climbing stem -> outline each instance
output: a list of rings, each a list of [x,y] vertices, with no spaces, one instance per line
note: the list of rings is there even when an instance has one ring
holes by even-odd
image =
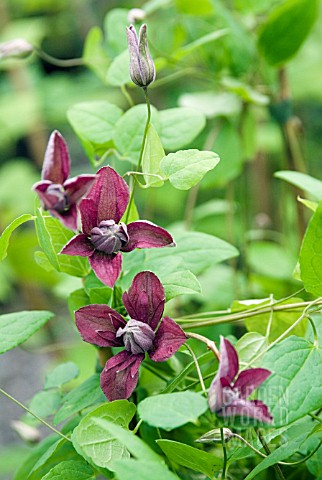
[[[34,413],[30,410],[24,405],[22,403],[12,396],[7,392],[0,388],[0,393],[1,393],[13,402],[20,406],[23,409],[39,421],[44,425],[55,433],[62,437],[70,442],[72,441],[66,436],[44,420],[36,414]]]

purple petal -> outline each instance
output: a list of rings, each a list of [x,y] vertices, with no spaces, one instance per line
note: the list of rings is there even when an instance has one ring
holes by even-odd
[[[64,139],[60,133],[56,129],[51,135],[49,139],[45,154],[43,166],[42,171],[42,180],[49,180],[54,183],[59,184],[63,184],[69,175],[70,169],[70,161],[68,149],[67,145]]]
[[[64,187],[70,203],[71,204],[77,203],[89,190],[93,184],[96,178],[96,175],[92,175],[88,174],[89,175],[80,175],[67,180],[64,183]]]
[[[220,338],[220,361],[218,370],[216,375],[210,386],[208,394],[208,399],[209,407],[212,412],[218,412],[222,407],[224,403],[223,394],[223,387],[229,387],[238,372],[239,365],[237,353],[232,344],[222,336]]]
[[[239,364],[237,352],[233,345],[226,339],[222,335],[220,338],[220,353],[219,376],[221,378],[227,378],[228,382],[232,383],[238,372]]]
[[[144,358],[144,354],[134,355],[127,351],[123,351],[108,360],[104,369],[101,374],[100,380],[100,384],[103,391],[108,400],[111,401],[119,399],[125,399],[129,398],[137,384],[138,380],[138,373],[139,367]]]
[[[92,199],[85,198],[80,202],[79,206],[80,216],[81,214],[82,231],[89,236],[93,228],[98,226],[97,215],[97,206]]]
[[[43,180],[33,185],[33,189],[35,190],[39,197],[41,201],[42,205],[44,209],[48,209],[54,206],[54,205],[57,201],[57,198],[54,198],[50,195],[46,194],[46,192],[49,186],[52,185],[52,182],[48,180]]]
[[[137,221],[131,223],[127,225],[127,229],[129,237],[129,241],[127,245],[121,249],[123,252],[129,252],[136,248],[153,248],[169,246],[175,246],[175,242],[169,232],[161,227],[158,226],[148,221]]]
[[[94,248],[90,241],[85,234],[80,234],[73,237],[63,248],[60,253],[73,256],[82,256],[84,257],[93,255],[94,251]]]
[[[240,398],[245,399],[250,396],[252,392],[266,380],[271,374],[269,370],[261,368],[251,368],[253,369],[248,369],[241,372],[238,377],[234,384],[234,388],[238,390]]]
[[[81,308],[75,312],[76,325],[84,341],[102,347],[118,347],[123,345],[122,340],[117,338],[116,335],[117,330],[124,327],[126,323],[119,313],[115,311],[106,305],[92,304]]]
[[[152,353],[149,353],[150,359],[156,362],[160,362],[165,361],[175,354],[178,349],[186,342],[187,338],[185,334],[179,325],[175,323],[172,319],[168,317],[164,317],[156,333],[154,341],[154,349]]]
[[[104,220],[114,220],[117,224],[122,217],[126,209],[129,199],[129,190],[127,184],[119,174],[115,170],[108,166],[101,168],[97,173],[97,179],[87,197],[93,200],[98,207],[97,225]]]
[[[55,210],[49,210],[51,214],[60,220],[65,227],[69,229],[74,231],[78,229],[78,212],[77,208],[75,204],[74,204],[70,206],[70,207],[66,212],[60,213]]]
[[[121,253],[109,255],[103,253],[96,250],[93,255],[89,257],[90,264],[96,275],[103,283],[112,288],[117,280],[121,272],[122,268],[122,257]]]
[[[262,402],[258,400],[253,400],[237,399],[232,403],[228,406],[223,408],[220,412],[217,412],[217,415],[227,418],[232,418],[236,416],[240,416],[255,419],[265,423],[272,423],[273,418],[267,406]]]
[[[137,274],[134,278],[128,292],[125,292],[122,297],[124,305],[129,315],[133,319],[147,323],[154,331],[156,329],[163,313],[165,301],[165,296],[164,289],[160,281],[156,275],[149,271],[144,271]]]

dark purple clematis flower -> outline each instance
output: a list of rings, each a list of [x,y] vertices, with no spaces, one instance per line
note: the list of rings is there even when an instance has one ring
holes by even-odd
[[[66,227],[73,230],[77,230],[77,204],[88,191],[95,181],[96,176],[91,174],[85,175],[81,175],[68,179],[70,171],[70,159],[67,145],[63,137],[58,131],[54,131],[50,137],[45,154],[44,162],[42,170],[42,180],[34,185],[33,188],[39,195],[43,208],[59,219]]]
[[[237,376],[239,368],[239,364],[237,352],[231,343],[223,337],[221,337],[220,344],[220,363],[218,371],[210,387],[208,395],[208,399],[210,410],[220,416],[225,417],[244,416],[268,423],[272,421],[272,417],[267,406],[262,402],[258,400],[246,400],[249,395],[268,378],[271,373],[269,370],[261,368],[255,368],[244,370]]]
[[[122,295],[123,303],[131,319],[126,322],[120,314],[106,305],[89,305],[81,308],[75,312],[76,325],[84,341],[103,347],[124,347],[126,348],[108,360],[104,369],[101,374],[101,387],[108,400],[125,399],[129,398],[137,384],[139,367],[147,352],[151,360],[162,363],[171,357],[187,339],[182,329],[169,317],[162,318],[165,302],[164,288],[156,275],[149,271],[143,271],[136,275],[129,290]]]
[[[90,264],[98,278],[108,286],[113,287],[122,269],[122,256],[120,252],[129,252],[137,248],[146,248],[170,246],[175,246],[172,236],[164,229],[147,221],[136,221],[126,225],[120,221],[125,211],[129,201],[129,190],[126,183],[115,170],[108,166],[100,169],[97,173],[97,180],[86,198],[81,201],[79,207],[82,223],[82,233],[72,238],[61,251],[62,254],[88,256]]]

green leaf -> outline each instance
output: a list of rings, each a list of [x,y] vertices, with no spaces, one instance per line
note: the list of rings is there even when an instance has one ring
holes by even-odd
[[[255,90],[248,85],[234,78],[226,77],[228,78],[224,78],[222,83],[227,90],[234,93],[240,97],[244,102],[251,103],[262,106],[268,105],[270,100],[268,96],[261,93]]]
[[[322,241],[321,243],[322,235],[322,202],[320,202],[308,225],[302,244],[299,256],[301,276],[305,289],[309,292],[318,296],[322,296]]]
[[[272,10],[259,32],[258,45],[260,50],[270,65],[280,65],[291,59],[297,52],[308,35],[317,17],[319,4],[318,0],[288,0]]]
[[[300,450],[301,446],[305,441],[307,437],[307,432],[303,424],[299,423],[294,425],[287,431],[288,437],[287,441],[283,444],[277,448],[256,466],[247,476],[244,480],[250,480],[257,477],[260,472],[275,464],[279,461],[281,461],[289,457],[296,452]]]
[[[0,261],[2,261],[7,255],[7,251],[11,235],[15,229],[24,223],[34,218],[31,214],[24,214],[12,221],[5,229],[0,237]]]
[[[88,407],[99,400],[103,402],[105,398],[100,387],[100,374],[95,374],[90,377],[84,382],[80,385],[69,392],[63,399],[61,408],[59,409],[54,418],[54,424],[56,425],[64,420],[70,416],[75,414]]]
[[[122,110],[117,106],[106,101],[95,101],[76,104],[68,110],[67,115],[68,119],[77,135],[97,145],[104,145],[111,141],[114,135],[115,124],[122,115]]]
[[[147,119],[147,106],[144,104],[140,104],[131,108],[117,121],[115,130],[114,141],[116,146],[122,155],[124,157],[130,161],[136,163],[138,162],[145,126]],[[151,120],[157,130],[159,129],[159,123],[158,112],[152,106],[151,110],[152,120]]]
[[[55,270],[53,266],[46,255],[43,251],[36,251],[34,254],[34,258],[37,264],[43,269],[48,272]]]
[[[145,182],[148,187],[158,187],[162,186],[164,182],[162,179],[152,176],[153,175],[158,175],[162,177],[162,173],[160,169],[160,163],[165,154],[161,141],[152,123],[150,123],[147,130],[147,134],[143,152],[142,161],[142,172],[149,175],[144,175]]]
[[[200,92],[185,93],[179,97],[179,102],[182,107],[188,107],[197,109],[203,113],[207,118],[211,118],[219,116],[233,116],[238,114],[241,109],[241,101],[233,94],[225,92],[219,94],[212,91],[202,91]]]
[[[229,33],[229,29],[219,29],[221,30],[214,31],[207,34],[188,44],[182,47],[173,53],[173,57],[178,60],[180,60],[186,56],[192,53],[196,50],[205,45],[221,38]]]
[[[104,50],[103,45],[103,34],[100,28],[95,26],[90,29],[85,40],[83,55],[83,60],[86,65],[93,70],[100,79],[105,83],[106,77],[106,73],[110,62]]]
[[[141,439],[135,435],[130,431],[126,428],[122,427],[119,423],[114,422],[98,416],[95,420],[95,424],[99,427],[101,431],[105,432],[105,436],[113,439],[117,441],[119,445],[122,444],[131,455],[141,460],[152,461],[156,462],[161,460],[160,456],[156,453]],[[116,457],[114,460],[118,460]]]
[[[15,476],[14,475],[14,480],[26,480],[34,466],[46,451],[61,438],[57,435],[53,435],[43,439],[40,443],[33,448],[27,458],[19,468]]]
[[[151,480],[151,474],[153,471],[153,480],[177,480],[180,478],[173,473],[169,471],[165,464],[161,460],[160,462],[144,460],[129,459],[127,460],[122,460],[116,461],[113,465],[118,478],[122,480]]]
[[[107,72],[106,79],[110,85],[115,86],[121,86],[126,84],[130,82],[129,64],[130,62],[128,48],[126,50],[119,54],[112,62]]]
[[[319,201],[322,200],[322,181],[319,180],[313,177],[303,173],[295,171],[278,171],[273,175],[277,178],[284,180],[289,183],[301,189]]]
[[[91,303],[89,297],[83,288],[74,291],[69,295],[68,300],[68,307],[71,315],[74,319],[74,311],[75,311],[82,307]]]
[[[228,243],[214,236],[198,232],[177,232],[174,236],[177,245],[175,248],[175,256],[181,259],[186,268],[196,275],[200,274],[204,269],[233,257],[238,256],[238,252],[236,248]],[[167,263],[167,257],[173,256],[173,251],[170,249],[154,249],[156,250],[147,252],[147,257],[150,261],[154,260],[155,265],[157,259],[159,263]]]
[[[262,335],[266,335],[266,332],[269,321],[271,320],[271,325],[268,339],[271,342],[278,338],[282,334],[298,319],[301,314],[303,309],[299,308],[300,309],[289,311],[275,311],[271,319],[271,313],[260,314],[249,318],[245,318],[245,325],[248,331],[261,333]],[[307,323],[307,319],[303,319],[292,331],[289,335],[296,335],[304,337],[306,332]],[[286,305],[299,302],[303,302],[303,299],[294,297],[290,299],[279,303],[281,305]],[[265,305],[269,305],[270,301],[268,300],[262,304]]]
[[[208,151],[200,151],[196,149],[190,150],[182,150],[175,153],[171,153],[162,159],[161,164],[161,169],[175,188],[182,190],[186,190],[197,184],[209,170],[213,169],[220,161],[219,157],[216,153]]]
[[[156,125],[162,144],[166,150],[177,150],[186,146],[194,140],[203,129],[205,127],[206,121],[205,117],[199,110],[188,108],[174,108],[161,111],[159,113],[160,128]]]
[[[87,259],[83,257],[66,255],[59,255],[60,252],[65,245],[74,235],[74,233],[62,226],[58,220],[50,216],[43,215],[41,209],[37,209],[35,223],[38,240],[40,245],[47,257],[49,261],[57,271],[68,273],[70,275],[78,277],[83,277],[87,275],[89,270],[89,267]]]
[[[183,466],[202,473],[210,478],[214,478],[214,472],[222,468],[222,459],[216,457],[212,454],[190,446],[170,440],[165,440],[157,440],[157,443],[169,460]]]
[[[197,3],[193,0],[175,0],[175,2],[177,9],[181,12],[185,14],[196,15],[210,15],[214,12],[214,8],[212,3],[211,0],[202,0]]]
[[[189,422],[196,422],[199,416],[206,412],[208,407],[207,400],[198,393],[187,391],[153,396],[145,399],[138,404],[138,413],[141,419],[148,423],[149,425],[161,428],[167,430],[172,430],[181,426]]]
[[[184,270],[182,271],[177,271],[169,274],[165,277],[165,281],[160,278],[165,290],[166,296],[166,302],[177,296],[186,294],[190,294],[201,293],[201,288],[200,284],[198,280],[193,273],[188,270]]]
[[[253,363],[252,360],[265,350],[268,345],[268,340],[262,335],[258,333],[254,332],[248,332],[241,337],[237,342],[236,347],[238,354],[240,366],[249,365],[253,367],[259,367],[261,363],[261,359]]]
[[[43,326],[46,322],[54,316],[54,314],[48,311],[23,311],[6,314],[0,316],[0,353],[3,353],[14,348],[24,342]]]
[[[273,372],[264,385],[259,390],[259,398],[269,406],[274,419],[274,425],[277,426],[288,424],[321,407],[322,401],[322,391],[320,387],[320,380],[322,377],[322,353],[321,348],[316,346],[304,339],[295,336],[291,336],[277,344],[268,351],[264,358],[261,366],[267,368]]]
[[[316,202],[311,201],[307,199],[302,198],[298,196],[297,199],[300,203],[301,203],[306,207],[312,211],[315,212],[318,206],[318,203]]]
[[[72,380],[78,377],[80,372],[77,366],[72,362],[67,362],[57,366],[54,370],[47,375],[44,388],[45,390],[53,388],[58,388]]]
[[[42,479],[43,480],[95,480],[96,476],[93,470],[86,462],[74,461],[63,461],[57,465],[48,472]]]
[[[252,270],[266,277],[288,281],[292,276],[297,261],[297,257],[288,246],[283,246],[271,241],[254,241],[249,245],[248,258],[249,264]]]
[[[93,463],[94,465],[112,470],[112,465],[113,461],[123,458],[129,458],[129,453],[123,444],[118,441],[115,437],[102,427],[102,422],[108,420],[122,426],[127,427],[135,412],[135,405],[125,400],[117,400],[100,407],[91,412],[83,418],[79,424],[75,429],[72,436],[72,440],[76,451],[82,455],[87,460]]]
[[[129,10],[124,8],[114,8],[108,12],[104,20],[104,30],[106,34],[108,46],[110,50],[112,50],[113,54],[118,54],[124,51],[127,47],[126,28],[129,24],[128,15]],[[129,64],[127,66],[129,69]]]
[[[37,415],[41,417],[48,417],[56,413],[61,403],[61,395],[59,391],[55,390],[50,390],[46,391],[41,391],[35,394],[31,401],[29,405],[30,410]]]

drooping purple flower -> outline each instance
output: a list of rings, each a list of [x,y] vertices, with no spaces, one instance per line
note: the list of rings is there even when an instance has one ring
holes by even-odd
[[[43,208],[59,219],[66,227],[72,230],[77,230],[77,204],[88,191],[95,181],[96,176],[91,174],[81,175],[68,179],[70,171],[70,159],[67,145],[61,134],[56,129],[50,136],[45,155],[42,171],[42,180],[34,185],[33,188],[39,195]]]
[[[122,269],[122,256],[120,252],[129,252],[137,248],[146,248],[170,246],[175,246],[172,236],[164,229],[150,222],[139,220],[126,225],[120,221],[125,211],[129,201],[129,190],[127,184],[115,170],[108,166],[100,169],[97,173],[97,179],[87,197],[80,202],[79,208],[82,224],[82,233],[72,238],[64,247],[61,252],[62,254],[88,256],[90,264],[97,277],[108,286],[113,287]]]
[[[124,347],[126,348],[108,360],[104,369],[101,374],[101,387],[108,400],[128,399],[137,384],[139,367],[147,352],[151,360],[162,363],[171,357],[187,339],[181,327],[168,317],[162,318],[165,302],[164,288],[156,275],[149,271],[143,271],[136,275],[128,291],[124,293],[122,299],[130,318],[127,322],[120,314],[106,305],[93,304],[81,308],[75,312],[76,325],[84,341],[103,347]]]
[[[251,393],[267,379],[271,373],[269,370],[262,368],[253,368],[242,371],[237,377],[239,367],[238,354],[233,346],[228,340],[221,336],[220,343],[220,362],[218,371],[210,387],[208,395],[208,401],[210,410],[220,416],[228,418],[239,416],[244,416],[255,419],[269,424],[273,419],[267,406],[262,402],[258,400],[247,400]]]

